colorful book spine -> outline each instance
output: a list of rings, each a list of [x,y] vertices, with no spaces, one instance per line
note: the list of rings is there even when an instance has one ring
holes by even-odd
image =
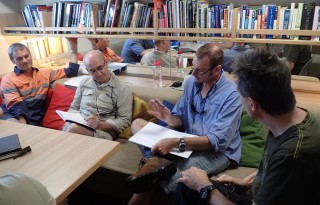
[[[289,28],[290,17],[291,9],[285,9],[284,13],[283,22],[283,30],[288,30]],[[285,39],[288,37],[286,35],[282,35],[282,38]]]
[[[301,21],[300,30],[312,30],[313,20],[315,8],[315,3],[307,3],[305,4],[304,5],[303,11],[302,13],[302,17]],[[311,40],[311,36],[299,36],[299,40]]]
[[[267,29],[269,30],[273,30],[274,26],[275,12],[276,5],[268,5],[268,9],[267,24]],[[266,35],[267,40],[268,39],[272,39],[273,37],[273,35]]]

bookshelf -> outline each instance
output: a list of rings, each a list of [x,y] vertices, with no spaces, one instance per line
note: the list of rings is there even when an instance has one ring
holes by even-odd
[[[49,26],[39,27],[22,27],[16,26],[24,24],[21,14],[17,13],[17,11],[13,11],[15,14],[4,13],[0,14],[1,35],[6,36],[45,36],[68,37],[89,37],[96,38],[125,39],[131,38],[136,39],[160,39],[169,40],[192,41],[213,41],[236,42],[258,43],[287,44],[310,45],[320,45],[320,41],[306,40],[274,39],[268,39],[240,38],[237,36],[247,34],[252,35],[256,34],[267,35],[293,35],[297,36],[304,35],[309,35],[320,36],[320,31],[304,30],[277,30],[255,29],[237,29],[237,21],[233,21],[232,25],[230,29],[196,28],[158,28],[158,10],[153,10],[153,28],[120,28],[116,27],[112,28],[108,28],[96,26],[91,28],[83,28],[83,31],[90,32],[92,34],[76,34],[79,28],[71,27],[53,27]],[[159,35],[162,33],[189,33],[198,34],[219,33],[228,34],[228,37],[221,37],[217,36],[207,37],[198,35],[192,36],[177,35],[167,36]],[[282,1],[276,0],[271,1],[265,0],[258,4],[280,4],[290,6],[291,1],[286,0]],[[31,4],[39,4],[40,1],[24,0],[16,0],[22,8],[26,5]],[[258,3],[256,1],[249,0],[245,1],[240,1],[235,4],[236,11],[241,4],[253,5]],[[53,5],[52,4],[57,1],[50,0],[45,1],[41,1],[41,4]],[[219,1],[214,1],[215,4],[223,3],[225,4],[232,3],[232,1]],[[126,32],[126,35],[108,34],[105,33],[117,33]],[[239,14],[235,11],[232,18],[237,19]],[[318,1],[312,0],[308,0],[303,3],[315,3]],[[23,33],[28,31],[36,31],[39,33]],[[146,0],[147,3],[154,2],[151,0]],[[93,1],[87,0],[87,2],[96,2],[98,1]],[[105,2],[104,0],[100,0],[99,2]],[[62,33],[53,33],[59,31]],[[68,34],[64,32],[70,32]]]

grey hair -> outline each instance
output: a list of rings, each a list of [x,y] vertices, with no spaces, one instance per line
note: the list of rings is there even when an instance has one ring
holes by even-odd
[[[30,51],[27,46],[21,43],[14,43],[10,45],[8,49],[8,54],[10,59],[14,64],[14,59],[13,55],[15,54],[17,50],[25,50],[23,49],[27,50],[28,53],[31,54]]]

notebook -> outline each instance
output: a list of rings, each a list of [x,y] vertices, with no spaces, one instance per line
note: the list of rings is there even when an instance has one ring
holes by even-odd
[[[11,158],[17,155],[17,153],[21,151],[22,150],[19,138],[17,134],[13,134],[5,137],[0,137],[0,160]]]

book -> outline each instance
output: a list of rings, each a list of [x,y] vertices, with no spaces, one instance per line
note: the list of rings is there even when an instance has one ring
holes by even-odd
[[[290,18],[291,9],[286,9],[284,10],[283,25],[283,30],[289,30],[289,26]],[[289,38],[290,37],[286,35],[282,35],[282,38],[285,39]]]
[[[320,18],[319,12],[320,14],[320,6],[316,6],[315,8],[314,17],[312,30],[320,30],[320,20],[319,16]],[[313,36],[312,40],[313,39],[315,41],[319,41],[319,36]]]
[[[0,137],[0,161],[6,159],[8,159],[14,157],[22,150],[19,138],[17,134],[13,134],[13,135],[6,136],[4,137]]]
[[[150,122],[140,130],[129,139],[130,142],[144,146],[150,148],[157,142],[162,139],[169,138],[175,138],[180,137],[178,138],[189,137],[197,137],[194,135],[176,131],[156,124],[151,122]],[[182,157],[187,158],[191,155],[192,151],[193,150],[187,150],[184,152],[179,151],[176,147],[175,149],[171,150],[170,153],[171,154]]]
[[[300,29],[302,14],[304,3],[298,3],[298,9],[296,19],[295,26],[295,30],[300,30]],[[299,37],[297,34],[295,37],[294,35],[294,40],[298,40],[299,38]]]
[[[268,5],[268,10],[267,14],[268,12],[267,21],[267,29],[273,30],[274,29],[274,25],[275,13],[276,5],[270,5],[272,4]],[[273,37],[273,35],[266,35],[267,40],[268,39],[272,39]]]
[[[315,3],[305,3],[303,7],[302,15],[301,20],[300,30],[312,30],[315,7]],[[311,36],[299,36],[299,40],[311,40]]]
[[[87,128],[92,129],[90,130],[95,130],[94,128],[88,125],[87,124],[85,120],[81,115],[80,112],[67,112],[59,110],[56,110],[56,112],[61,118],[62,119],[67,122],[71,122],[79,124],[86,127]]]

